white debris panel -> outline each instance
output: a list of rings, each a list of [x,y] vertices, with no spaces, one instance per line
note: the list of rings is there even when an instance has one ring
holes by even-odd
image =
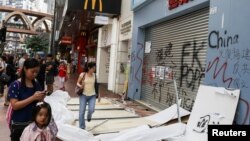
[[[62,140],[65,141],[98,141],[92,134],[86,131],[72,125],[76,119],[74,115],[71,111],[66,108],[67,103],[70,99],[69,93],[59,90],[57,91],[56,91],[49,96],[46,97],[45,100],[48,104],[49,103],[52,109],[52,114],[58,127],[58,132],[57,137]]]
[[[57,124],[59,130],[57,136],[60,139],[64,141],[126,141],[130,140],[137,141],[155,141],[172,137],[183,135],[187,125],[181,123],[169,125],[170,126],[165,126],[154,128],[149,128],[149,126],[142,123],[133,128],[131,127],[117,133],[103,134],[104,135],[95,136],[90,132],[81,129],[76,126],[73,126],[78,117],[74,115],[74,113],[67,108],[67,102],[71,99],[67,92],[62,91],[58,90],[51,95],[46,97],[45,100],[47,102],[51,105],[52,109],[52,113],[55,120]],[[176,118],[176,104],[171,107],[157,114],[144,118],[140,118],[143,120],[148,120],[156,124],[161,124],[165,123],[174,118]],[[181,115],[184,116],[190,113],[184,110],[181,110]],[[107,121],[104,125],[107,125],[109,121]],[[143,123],[146,124],[148,123]],[[113,125],[108,125],[111,126]]]

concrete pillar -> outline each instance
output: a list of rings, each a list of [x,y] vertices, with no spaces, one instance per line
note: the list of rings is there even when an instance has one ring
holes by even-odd
[[[117,18],[114,18],[112,24],[111,41],[110,59],[110,66],[109,73],[108,86],[108,90],[114,91],[115,89],[115,81],[116,71],[117,73],[116,69],[117,59],[116,61],[117,56],[118,40],[119,27],[118,20]]]

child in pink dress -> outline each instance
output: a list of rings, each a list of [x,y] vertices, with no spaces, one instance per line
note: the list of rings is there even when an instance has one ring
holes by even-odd
[[[52,117],[52,115],[51,108],[49,104],[45,102],[38,102],[37,106],[34,109],[32,113],[32,120],[33,122],[28,125],[24,130],[20,139],[20,141],[55,141],[56,137],[56,133],[49,127],[50,121]]]

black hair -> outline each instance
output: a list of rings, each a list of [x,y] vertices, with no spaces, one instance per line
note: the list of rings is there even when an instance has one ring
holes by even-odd
[[[7,60],[7,57],[5,56],[1,56],[2,60],[5,61]]]
[[[27,53],[23,53],[22,56],[23,58],[26,54],[27,56]]]
[[[8,56],[7,63],[9,64],[13,64],[14,62],[14,56]]]
[[[47,109],[48,113],[48,119],[46,124],[44,125],[47,126],[48,126],[52,117],[52,112],[51,107],[48,103],[44,102],[41,103],[43,104],[37,105],[35,106],[32,111],[32,121],[36,123],[37,124],[39,123],[36,122],[36,118],[41,109],[43,108]]]
[[[53,55],[52,54],[48,54],[47,57],[53,57]]]
[[[21,82],[22,86],[25,86],[26,88],[25,77],[26,79],[25,69],[29,69],[33,68],[40,67],[40,63],[35,59],[32,58],[28,59],[24,62],[24,63],[21,73]],[[35,80],[32,80],[33,86],[34,88],[36,85]]]
[[[87,64],[86,71],[87,72],[94,67],[96,67],[96,63],[92,62],[91,62]]]

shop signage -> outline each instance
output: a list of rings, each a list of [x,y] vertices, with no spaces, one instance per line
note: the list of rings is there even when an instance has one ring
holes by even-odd
[[[86,36],[87,34],[85,30],[81,30],[80,32],[80,36]]]
[[[94,23],[97,24],[101,25],[105,25],[109,24],[109,18],[104,16],[95,16],[95,19]]]
[[[132,24],[133,26],[132,22],[133,24],[132,19],[132,17],[129,17],[121,21],[120,26],[120,40],[127,40],[132,38]]]
[[[115,14],[119,15],[120,14],[121,6],[121,0],[83,0],[84,2],[84,10],[88,10],[97,12],[101,12],[106,13]]]
[[[126,35],[131,32],[131,20],[130,20],[126,22],[121,25],[121,34]]]
[[[178,7],[179,7],[179,6],[189,2],[190,1],[194,1],[192,0],[168,0],[169,11],[170,10],[174,9]]]
[[[72,44],[72,38],[69,36],[63,36],[60,42],[62,44]]]

